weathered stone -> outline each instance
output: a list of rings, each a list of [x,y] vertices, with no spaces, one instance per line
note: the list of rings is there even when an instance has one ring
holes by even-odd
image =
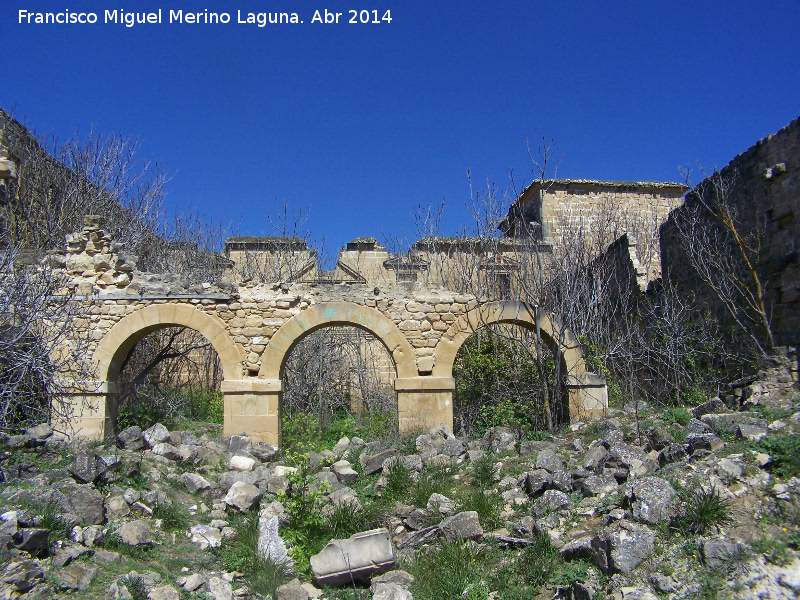
[[[446,440],[444,445],[441,451],[441,453],[447,456],[453,457],[457,457],[463,455],[466,451],[466,447],[464,443],[457,438],[453,437]]]
[[[169,442],[171,438],[170,433],[166,427],[160,423],[156,423],[151,427],[143,432],[143,437],[148,447],[153,448],[156,444]]]
[[[255,467],[256,461],[252,458],[244,456],[236,455],[231,458],[229,464],[229,468],[233,470],[245,472],[250,471]]]
[[[496,453],[512,450],[519,438],[517,433],[511,429],[506,427],[494,427],[489,429],[484,436],[484,440],[488,443],[490,451]]]
[[[144,545],[149,545],[153,543],[151,533],[147,525],[141,521],[133,521],[124,524],[119,530],[119,534],[124,544],[133,546]]]
[[[370,591],[373,595],[376,591],[376,586],[384,584],[394,584],[406,588],[412,584],[415,580],[411,574],[403,570],[392,570],[372,578],[370,584]]]
[[[693,453],[698,450],[705,450],[713,452],[724,448],[725,442],[715,435],[710,433],[705,434],[695,434],[688,436],[685,441],[689,448],[689,452]]]
[[[429,498],[427,502],[426,508],[429,513],[438,512],[441,514],[452,514],[456,508],[455,502],[442,494],[434,493]]]
[[[106,517],[110,522],[127,516],[131,513],[129,504],[123,496],[112,496],[105,505],[105,511]]]
[[[389,449],[373,455],[366,455],[362,454],[360,458],[364,476],[368,476],[382,469],[383,463],[386,459],[401,454],[398,450],[394,448]]]
[[[596,566],[606,573],[629,573],[635,568],[653,552],[655,547],[655,533],[645,526],[625,521],[618,521],[597,533],[592,540],[592,548],[593,558]]]
[[[738,424],[736,432],[736,438],[741,440],[754,441],[758,441],[765,437],[768,432],[765,420],[763,423],[745,424]]]
[[[96,525],[102,525],[104,522],[104,499],[102,494],[91,485],[86,485],[82,486],[76,486],[72,489],[66,492],[65,496],[71,512],[76,515],[81,522]]]
[[[532,509],[534,516],[541,517],[551,512],[557,511],[572,506],[572,499],[566,494],[556,490],[546,490],[542,496],[534,501]]]
[[[250,454],[257,459],[263,462],[269,462],[275,459],[281,451],[278,448],[264,442],[252,442],[250,449]]]
[[[211,488],[211,484],[206,479],[200,475],[195,473],[185,473],[183,476],[183,482],[190,494],[194,494],[201,491]]]
[[[40,528],[28,528],[17,530],[12,537],[15,546],[19,549],[35,555],[46,553],[48,547],[49,535],[49,530]]]
[[[262,492],[255,486],[251,484],[242,482],[236,482],[231,487],[224,499],[225,504],[238,508],[241,512],[245,512],[261,500]]]
[[[78,482],[86,484],[95,482],[107,472],[107,466],[104,460],[96,453],[80,449],[71,465],[67,469]]]
[[[703,421],[693,418],[687,424],[684,428],[684,430],[687,436],[707,434],[708,433],[712,433],[712,427]]]
[[[709,568],[716,569],[729,565],[736,559],[743,557],[746,553],[748,549],[746,545],[740,542],[723,538],[716,538],[707,540],[701,543],[701,552],[703,560]]]
[[[182,598],[180,592],[170,585],[163,585],[154,588],[148,593],[147,600],[181,600]]]
[[[580,489],[584,496],[593,496],[601,494],[613,493],[618,489],[619,485],[614,477],[605,475],[597,476],[593,475],[581,481]]]
[[[190,528],[189,532],[191,542],[197,544],[201,550],[208,548],[215,548],[220,546],[222,539],[222,534],[220,528],[203,525],[198,525]]]
[[[320,584],[337,586],[368,578],[392,569],[397,565],[388,530],[381,528],[355,534],[346,540],[333,540],[318,554],[310,558],[311,569],[316,579]]]
[[[293,580],[278,587],[276,590],[275,596],[276,600],[309,600],[310,597],[308,592],[302,585],[298,579],[293,579]]]
[[[695,419],[701,419],[704,415],[723,412],[727,408],[724,402],[719,397],[715,397],[693,409],[692,414]]]
[[[31,589],[39,583],[44,580],[44,572],[37,562],[29,560],[21,561],[17,560],[9,563],[0,574],[0,581],[12,587],[20,593],[24,593]]]
[[[536,469],[543,469],[551,473],[559,470],[563,470],[564,467],[563,462],[559,456],[551,449],[545,449],[537,455],[536,461],[535,465]]]
[[[207,580],[206,589],[207,593],[211,596],[213,600],[233,600],[233,589],[231,583],[219,577],[212,577]]]
[[[49,438],[53,435],[53,430],[49,423],[41,423],[32,427],[26,428],[24,433],[37,439],[43,441]]]
[[[380,583],[374,586],[374,590],[372,594],[372,600],[413,600],[413,596],[406,588],[399,584],[395,583]]]
[[[339,482],[345,485],[354,482],[358,479],[358,473],[354,470],[349,462],[345,460],[339,460],[331,466],[331,468]]]
[[[625,493],[632,510],[632,514],[635,519],[651,524],[656,524],[668,519],[670,515],[672,503],[676,496],[676,492],[666,480],[656,477],[649,477],[636,480],[627,486]]]
[[[483,530],[480,524],[477,512],[473,511],[464,511],[456,514],[443,520],[439,525],[439,530],[446,539],[451,540],[480,539],[483,535]]]
[[[144,439],[141,427],[136,425],[124,429],[117,434],[117,443],[125,449],[135,452],[144,448]]]
[[[59,588],[63,590],[73,590],[82,591],[87,589],[96,575],[99,568],[94,565],[74,563],[74,564],[58,570],[56,574],[56,578]]]
[[[545,491],[550,480],[550,473],[541,468],[526,474],[524,483],[526,491],[529,495],[533,496]]]
[[[682,444],[670,444],[659,453],[659,463],[661,466],[682,460],[686,457],[686,447]]]
[[[265,518],[263,511],[259,518],[259,535],[257,543],[257,552],[263,557],[269,559],[272,563],[283,566],[288,569],[292,569],[293,565],[292,561],[288,554],[285,544],[279,534],[280,521],[278,516],[272,516]]]
[[[183,456],[179,449],[169,443],[163,442],[165,443],[155,443],[152,447],[152,451],[154,455],[161,456],[170,460],[181,462],[183,460]]]
[[[592,558],[592,536],[588,535],[571,541],[563,546],[559,552],[564,559],[569,561],[581,558]]]

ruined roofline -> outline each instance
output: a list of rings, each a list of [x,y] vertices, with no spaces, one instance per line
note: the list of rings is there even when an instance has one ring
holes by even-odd
[[[642,181],[616,181],[585,179],[547,179],[543,181],[537,180],[528,185],[520,194],[517,199],[518,200],[524,196],[528,190],[538,188],[553,189],[566,189],[572,186],[590,186],[602,188],[623,189],[627,190],[636,189],[654,189],[679,190],[684,192],[689,188],[685,184],[674,182]]]

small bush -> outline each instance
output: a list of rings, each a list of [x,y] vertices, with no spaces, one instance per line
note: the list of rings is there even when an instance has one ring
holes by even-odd
[[[417,484],[413,489],[410,495],[411,503],[416,506],[426,506],[428,500],[432,494],[436,493],[448,496],[452,491],[453,486],[452,477],[452,468],[448,465],[430,465],[425,467],[421,473]]]
[[[688,424],[692,417],[692,415],[686,408],[680,407],[670,407],[663,414],[663,419],[668,423],[675,423],[684,426]]]
[[[387,468],[386,485],[382,492],[382,499],[386,502],[396,501],[405,499],[408,495],[414,484],[411,471],[404,463],[399,456],[391,460]]]
[[[473,484],[480,490],[486,490],[491,488],[494,482],[494,477],[495,467],[493,457],[490,453],[485,453],[473,463]]]
[[[153,509],[153,517],[162,520],[162,528],[166,531],[174,531],[188,528],[189,518],[188,511],[180,503],[174,502],[170,504],[164,503],[157,503]]]
[[[147,600],[148,594],[144,580],[138,575],[129,574],[119,580],[119,584],[124,586],[128,591],[132,600]]]
[[[679,530],[702,535],[713,528],[717,530],[722,526],[732,522],[729,502],[721,497],[716,487],[701,487],[691,492],[686,492],[684,500],[678,514],[673,522],[673,527]]]

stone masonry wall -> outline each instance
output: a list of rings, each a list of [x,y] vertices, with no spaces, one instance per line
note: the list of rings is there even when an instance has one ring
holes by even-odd
[[[764,293],[772,318],[772,331],[779,346],[797,346],[800,342],[800,117],[776,133],[766,137],[732,160],[721,172],[722,177],[734,176],[736,183],[730,195],[741,215],[754,215],[765,222],[766,228],[760,253],[760,266],[759,275],[765,287]],[[697,201],[690,193],[687,197],[687,206],[676,209],[660,230],[660,241],[664,276],[683,290],[695,292],[718,314],[724,318],[727,312],[691,267],[681,245],[674,218],[693,206]]]

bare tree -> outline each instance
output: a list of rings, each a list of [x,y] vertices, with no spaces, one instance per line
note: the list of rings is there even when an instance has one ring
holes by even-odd
[[[15,247],[7,247],[0,250],[0,429],[13,430],[23,426],[50,420],[54,423],[68,424],[67,419],[71,413],[69,399],[75,381],[91,379],[89,366],[74,360],[74,354],[80,355],[88,340],[87,313],[85,304],[59,292],[63,289],[63,282],[57,273],[45,267],[24,266]]]
[[[692,268],[724,307],[732,321],[753,344],[761,356],[765,356],[775,346],[770,324],[770,311],[765,299],[760,263],[762,242],[766,231],[766,220],[756,201],[737,201],[736,191],[739,178],[735,171],[715,171],[688,194],[685,205],[673,214],[673,221],[680,237],[681,246]],[[684,168],[683,172],[687,185],[691,183],[689,170]]]

